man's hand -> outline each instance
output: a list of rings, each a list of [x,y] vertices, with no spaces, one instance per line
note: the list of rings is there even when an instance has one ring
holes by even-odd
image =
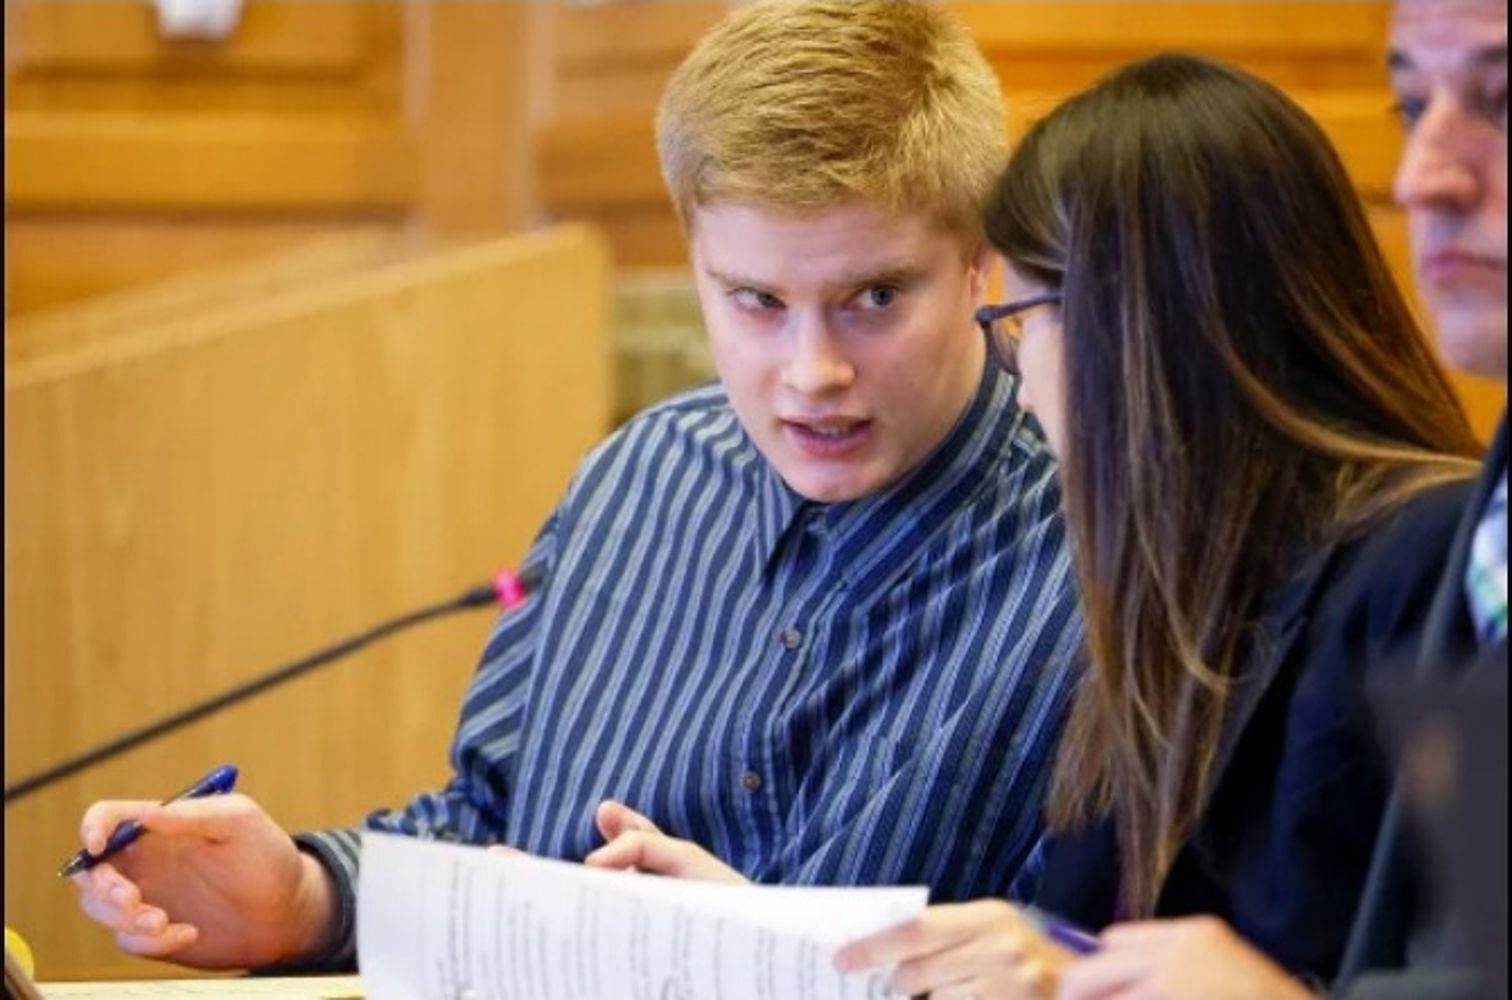
[[[1312,1000],[1314,993],[1240,938],[1226,923],[1211,916],[1130,923],[1113,927],[1101,934],[1102,950],[1068,965],[1061,978],[1060,1000],[1269,1000]]]
[[[249,797],[233,794],[162,804],[138,801],[106,801],[89,807],[80,826],[84,848],[97,855],[113,829],[124,820],[136,819],[149,831],[130,847],[72,878],[85,914],[114,931],[119,948],[131,954],[210,969],[251,967],[299,960],[319,953],[334,930],[336,904],[330,878],[315,859],[298,851],[289,835]]]
[[[969,903],[931,906],[918,919],[849,944],[836,954],[835,966],[845,972],[898,965],[891,981],[892,991],[909,996],[928,993],[932,1000],[995,1000],[1002,997],[1017,1000],[1052,996],[1060,973],[1073,955],[1047,939],[1010,904],[997,900],[982,900]]]
[[[607,844],[585,857],[584,864],[592,867],[616,870],[629,870],[703,881],[726,882],[746,882],[746,878],[694,843],[664,835],[649,819],[620,803],[610,800],[600,804],[594,818]]]

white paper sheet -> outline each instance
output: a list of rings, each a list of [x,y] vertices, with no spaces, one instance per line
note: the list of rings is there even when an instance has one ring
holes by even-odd
[[[365,833],[358,893],[358,952],[362,982],[370,1000],[875,1000],[889,996],[886,973],[840,975],[831,966],[834,951],[846,941],[913,919],[928,901],[924,887],[843,889],[720,885],[589,869],[577,865],[436,842]]]

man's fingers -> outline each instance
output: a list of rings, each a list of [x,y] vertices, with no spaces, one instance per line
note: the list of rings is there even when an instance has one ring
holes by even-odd
[[[604,801],[599,804],[595,811],[595,823],[599,832],[606,842],[612,843],[622,832],[619,825],[620,811],[618,804],[612,801]]]
[[[135,819],[147,830],[167,835],[194,835],[209,840],[222,840],[247,822],[257,808],[245,795],[227,794],[187,800],[165,805],[156,802],[136,800],[105,801],[96,803],[87,810],[81,823],[80,833],[84,848],[94,855],[103,852],[110,835],[121,823]]]
[[[160,908],[143,903],[139,887],[121,875],[110,864],[102,863],[87,871],[76,875],[72,880],[79,892],[81,906],[90,918],[115,930],[130,933],[157,934],[169,925],[167,913]]]
[[[198,940],[198,930],[191,924],[168,924],[155,933],[118,932],[115,937],[118,947],[125,952],[141,957],[159,959],[169,958],[189,947]]]
[[[743,876],[694,843],[653,831],[633,830],[622,834],[584,859],[585,865],[606,869],[639,871],[654,874],[712,882],[738,883],[746,881]]]
[[[124,883],[99,894],[80,887],[80,903],[87,916],[110,929],[125,933],[153,935],[162,932],[169,924],[168,915],[161,908],[143,903],[135,886]]]
[[[584,864],[591,867],[613,870],[647,870],[641,859],[649,852],[649,839],[658,835],[649,835],[638,832],[628,832],[618,836],[602,847],[589,854],[584,860]],[[663,874],[674,874],[669,872],[657,872]]]
[[[645,816],[625,805],[614,800],[606,800],[598,806],[595,815],[595,820],[600,832],[607,841],[613,841],[622,834],[633,831],[656,833],[660,832],[657,826]]]
[[[506,844],[494,844],[487,847],[489,853],[499,854],[509,856],[515,856],[528,857],[527,852]]]
[[[618,870],[632,870],[673,877],[696,877],[698,862],[702,859],[699,849],[685,841],[667,837],[659,833],[635,830],[623,834],[588,856],[584,863],[590,866]]]
[[[124,929],[123,914],[128,919],[140,901],[140,891],[134,884],[119,874],[111,865],[103,863],[73,876],[71,880],[78,891],[81,903],[90,917],[102,923]]]
[[[224,840],[245,826],[258,808],[246,795],[232,793],[185,800],[144,810],[138,818],[147,830],[165,835],[196,836],[212,841]]]
[[[105,898],[118,888],[123,890],[131,884],[111,864],[103,862],[71,876],[70,880],[82,894],[92,895]]]
[[[109,836],[118,825],[131,819],[139,819],[146,812],[158,808],[158,802],[143,800],[108,800],[94,803],[86,811],[80,824],[80,840],[86,850],[95,855],[103,852]]]
[[[97,894],[81,887],[79,894],[80,905],[88,917],[96,922],[116,930],[126,930],[129,922],[128,914],[131,910],[130,904],[123,904],[108,896]]]

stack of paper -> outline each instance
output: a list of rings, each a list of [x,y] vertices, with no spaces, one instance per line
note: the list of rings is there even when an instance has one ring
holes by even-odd
[[[595,870],[572,864],[406,837],[365,834],[358,897],[358,948],[362,982],[372,1000],[869,1000],[889,996],[886,972],[842,975],[832,968],[833,951],[848,941],[915,918],[927,904],[925,888],[800,888],[715,884]]]

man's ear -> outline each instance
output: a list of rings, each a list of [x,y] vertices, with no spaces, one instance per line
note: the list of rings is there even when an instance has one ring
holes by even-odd
[[[983,239],[968,258],[968,273],[973,304],[979,306],[985,303],[989,289],[996,276],[996,269],[999,258],[994,248]]]

